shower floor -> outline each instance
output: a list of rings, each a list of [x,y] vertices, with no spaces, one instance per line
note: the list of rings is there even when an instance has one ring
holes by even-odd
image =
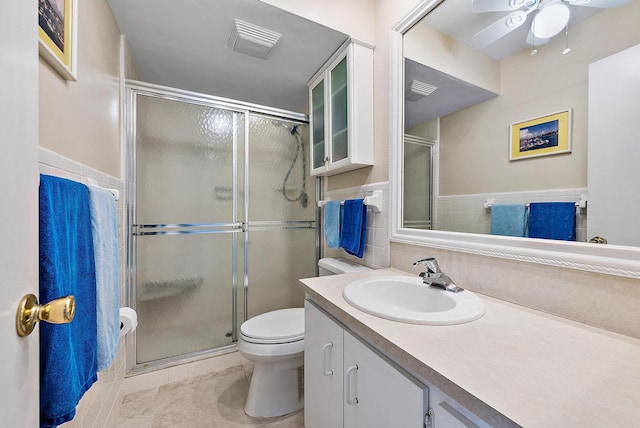
[[[243,410],[248,391],[251,373],[249,368],[239,365],[219,373],[205,375],[165,385],[152,389],[128,395],[124,397],[115,426],[119,428],[206,428],[210,427],[221,428],[247,427],[304,428],[304,418],[303,411],[279,418],[260,419],[247,416]]]

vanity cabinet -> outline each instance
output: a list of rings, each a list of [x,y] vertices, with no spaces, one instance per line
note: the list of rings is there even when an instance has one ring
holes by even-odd
[[[428,412],[429,390],[424,384],[409,376],[396,366],[339,325],[311,303],[305,301],[305,428],[370,427],[423,427]]]
[[[374,161],[373,120],[373,49],[352,41],[338,56],[331,60],[309,84],[311,134],[310,155],[311,175],[319,175],[326,176],[372,165]]]

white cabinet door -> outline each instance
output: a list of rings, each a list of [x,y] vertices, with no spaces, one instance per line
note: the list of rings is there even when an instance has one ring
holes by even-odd
[[[343,395],[342,391],[343,361],[343,329],[308,301],[305,301],[305,347],[304,360],[305,368],[304,372],[305,390],[305,428],[334,428],[341,427],[343,422]]]
[[[426,414],[428,410],[429,394],[426,386],[406,376],[393,365],[377,354],[345,330],[344,335],[344,368],[345,372],[344,385],[344,428],[360,427],[364,428],[379,427],[423,427]]]
[[[324,71],[309,84],[311,135],[311,175],[331,175],[355,169],[373,165],[374,161],[373,108],[373,49],[352,42],[343,52],[326,65]]]

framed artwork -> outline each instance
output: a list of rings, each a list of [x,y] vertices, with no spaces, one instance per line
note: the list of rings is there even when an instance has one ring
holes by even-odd
[[[571,109],[511,124],[510,131],[510,160],[516,160],[571,152]]]
[[[39,24],[38,28],[39,40],[39,54],[66,80],[76,81],[77,49],[77,0],[39,0]]]

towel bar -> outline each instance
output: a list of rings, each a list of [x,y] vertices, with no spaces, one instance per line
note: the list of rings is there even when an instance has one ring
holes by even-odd
[[[575,205],[578,208],[586,208],[587,206],[587,201],[586,197],[582,196],[581,195],[580,201],[576,202]],[[494,198],[489,198],[484,202],[483,207],[486,209],[491,209],[492,205],[496,202]],[[524,206],[529,207],[530,203],[526,203]]]
[[[364,205],[371,207],[374,212],[382,212],[382,190],[374,190],[372,195],[364,197]],[[324,206],[328,200],[319,200],[317,204],[320,208],[324,207]],[[344,205],[344,201],[341,201],[341,205]]]
[[[120,198],[120,192],[118,189],[110,188],[103,188],[109,191],[117,202]],[[86,180],[87,184],[88,185],[96,187],[100,187],[102,188],[103,187],[99,185],[96,180],[91,178],[87,178]]]

